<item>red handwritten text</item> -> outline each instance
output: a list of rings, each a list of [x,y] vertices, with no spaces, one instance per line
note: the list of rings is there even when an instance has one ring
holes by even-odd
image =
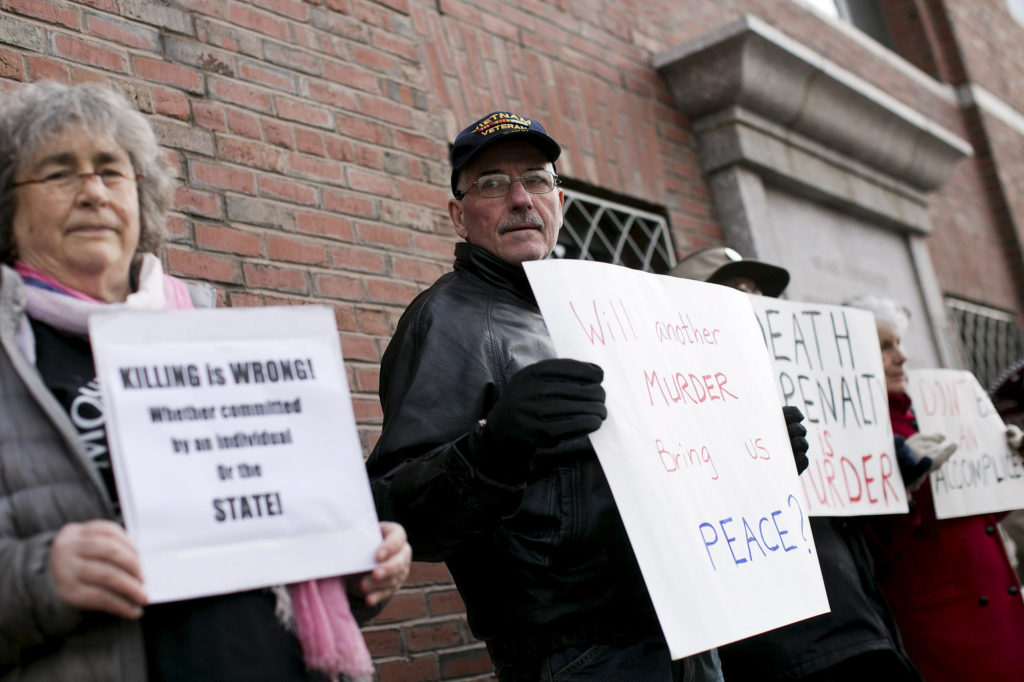
[[[763,443],[762,437],[747,439],[744,444],[748,454],[752,459],[771,460],[771,455]]]
[[[932,416],[938,415],[945,416],[961,415],[961,407],[959,397],[959,386],[966,386],[966,380],[958,379],[950,382],[930,381],[923,381],[918,384],[920,403],[917,407],[923,415]]]
[[[675,448],[669,449],[661,439],[656,439],[655,444],[661,462],[667,473],[671,473],[686,469],[710,466],[711,480],[717,480],[719,476],[708,446],[686,447],[681,443],[677,443]]]
[[[826,457],[814,459],[809,467],[800,477],[807,498],[813,502],[824,507],[839,508],[865,500],[869,505],[890,504],[904,499],[899,491],[901,487],[893,484],[894,464],[889,453],[871,454],[849,457],[843,455],[837,456],[829,442],[829,434],[827,430],[819,434],[819,444]]]
[[[610,343],[626,343],[639,338],[634,329],[628,312],[622,301],[610,301],[603,303],[593,300],[581,307],[582,315],[573,302],[569,302],[570,308],[584,334],[591,345],[599,344],[604,346]]]
[[[692,373],[670,372],[663,375],[654,370],[644,370],[644,379],[650,403],[653,407],[657,401],[667,405],[692,403],[697,404],[731,398],[735,400],[739,398],[726,388],[727,378],[723,372],[703,374],[699,376]]]
[[[720,330],[716,328],[699,327],[695,325],[688,314],[684,317],[683,313],[678,313],[679,323],[672,320],[661,321],[655,322],[655,332],[659,342],[673,342],[684,346],[690,344],[717,345]]]

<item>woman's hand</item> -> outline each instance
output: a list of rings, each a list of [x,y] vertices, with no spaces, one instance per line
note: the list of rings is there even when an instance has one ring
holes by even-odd
[[[108,520],[95,520],[82,523],[68,523],[59,530],[52,543],[49,559],[49,567],[58,595],[68,604],[81,609],[102,611],[129,619],[138,619],[142,614],[142,606],[148,602],[143,587],[138,553],[125,531],[120,525]]]
[[[918,459],[928,457],[933,461],[931,471],[937,471],[956,451],[958,447],[957,443],[947,439],[944,434],[937,432],[933,433],[916,433],[906,439],[906,444]]]
[[[396,522],[380,522],[383,540],[375,555],[377,566],[370,572],[347,577],[347,583],[350,591],[363,597],[367,606],[375,606],[388,600],[395,594],[408,577],[412,556],[412,552],[403,527]]]

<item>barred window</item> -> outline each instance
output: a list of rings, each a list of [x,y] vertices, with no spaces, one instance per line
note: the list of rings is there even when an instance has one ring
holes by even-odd
[[[591,195],[577,189],[564,188],[565,201],[563,207],[564,222],[554,252],[554,257],[600,261],[660,274],[669,270],[675,263],[674,252],[671,245],[667,221],[662,215]]]
[[[1024,346],[1015,316],[1008,312],[947,296],[945,303],[948,314],[958,332],[966,368],[973,372],[983,387],[987,387],[1007,368],[1018,361],[1024,352]]]

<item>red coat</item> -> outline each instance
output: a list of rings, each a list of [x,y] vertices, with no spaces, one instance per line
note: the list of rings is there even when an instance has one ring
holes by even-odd
[[[880,517],[873,525],[876,530],[879,584],[889,602],[909,656],[928,682],[1024,682],[1024,605],[1017,576],[1011,566],[997,527],[998,516],[991,514],[941,520],[936,519],[930,482],[926,481],[913,495],[910,515]],[[906,437],[918,432],[907,396],[890,394],[890,413],[894,433]]]

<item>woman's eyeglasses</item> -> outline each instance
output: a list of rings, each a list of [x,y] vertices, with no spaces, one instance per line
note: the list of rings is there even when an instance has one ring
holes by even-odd
[[[80,173],[69,170],[61,170],[50,173],[44,177],[35,179],[29,179],[13,183],[14,188],[34,184],[44,184],[57,190],[71,193],[79,191],[87,180],[93,177],[98,178],[103,185],[109,189],[114,190],[124,187],[128,183],[142,179],[145,175],[127,173],[121,170],[111,169]]]

